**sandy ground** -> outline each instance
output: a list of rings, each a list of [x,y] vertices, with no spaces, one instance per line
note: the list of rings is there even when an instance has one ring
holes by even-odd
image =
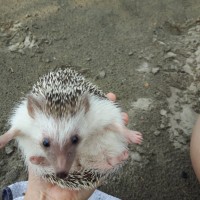
[[[200,18],[200,0],[150,0],[146,1],[132,0],[113,0],[109,1],[87,0],[58,0],[54,1],[38,0],[27,1],[23,0],[0,0],[0,108],[1,112],[0,123],[1,134],[5,132],[8,128],[6,124],[8,118],[13,107],[30,88],[40,75],[62,65],[70,65],[83,73],[88,78],[97,84],[106,92],[111,91],[115,92],[122,107],[130,116],[130,122],[129,126],[144,133],[144,141],[142,146],[130,146],[131,154],[129,161],[126,166],[101,189],[124,200],[194,200],[200,198],[200,189],[191,167],[188,150],[191,131],[196,118],[200,111]],[[11,142],[6,149],[0,150],[0,187],[19,180],[23,180],[27,177],[15,143]]]

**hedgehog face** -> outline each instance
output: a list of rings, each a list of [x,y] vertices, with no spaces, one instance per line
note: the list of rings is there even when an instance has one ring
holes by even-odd
[[[49,115],[42,111],[44,106],[40,103],[43,101],[37,102],[39,101],[29,96],[27,106],[29,115],[33,120],[32,128],[35,128],[35,142],[37,140],[38,145],[42,151],[42,155],[37,156],[38,153],[27,158],[32,164],[37,165],[43,165],[45,171],[51,170],[57,177],[62,178],[66,178],[70,170],[76,159],[76,154],[78,146],[81,141],[81,137],[78,130],[76,125],[68,118],[58,118],[53,115]],[[33,137],[32,133],[29,137]]]
[[[54,169],[54,173],[57,177],[62,178],[66,178],[69,173],[70,170],[72,165],[74,162],[76,155],[77,148],[79,141],[79,136],[77,135],[73,135],[63,143],[62,146],[57,142],[53,139],[48,137],[44,137],[41,143],[41,147],[43,148],[43,152],[44,150],[46,156],[45,157]]]

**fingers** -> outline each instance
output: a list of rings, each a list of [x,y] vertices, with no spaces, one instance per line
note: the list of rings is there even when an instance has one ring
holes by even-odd
[[[7,132],[0,136],[0,149],[4,147],[7,143],[16,137],[21,134],[20,131],[16,130],[10,130],[12,129],[8,130]]]
[[[116,95],[112,93],[109,93],[106,95],[108,99],[114,102],[116,101]]]

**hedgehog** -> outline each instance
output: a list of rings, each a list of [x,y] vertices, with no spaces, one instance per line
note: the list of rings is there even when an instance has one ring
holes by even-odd
[[[0,137],[0,148],[3,148],[12,138],[16,140],[24,158],[25,163],[36,175],[53,184],[55,184],[63,188],[67,188],[76,190],[83,189],[90,189],[95,187],[118,169],[128,159],[128,144],[133,143],[140,144],[142,141],[142,134],[136,131],[129,130],[124,126],[119,105],[109,100],[103,92],[96,86],[86,79],[79,73],[69,68],[52,71],[43,76],[33,85],[32,89],[21,101],[14,109],[9,121],[10,125],[10,129]]]

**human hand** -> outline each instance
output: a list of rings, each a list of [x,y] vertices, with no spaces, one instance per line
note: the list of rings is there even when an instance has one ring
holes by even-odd
[[[91,196],[95,189],[87,190],[75,190],[63,189],[58,186],[45,181],[41,178],[37,176],[29,169],[28,189],[25,195],[25,200],[84,200],[88,199]],[[128,116],[126,113],[122,113],[122,117],[125,125],[128,124]],[[112,93],[108,93],[107,96],[109,100],[114,101],[116,100],[116,96]],[[124,134],[126,134],[130,135],[131,134],[127,131],[128,129],[124,130]],[[121,160],[124,160],[128,158],[128,156],[121,158]],[[119,158],[118,161],[120,161]],[[118,162],[115,163],[118,164]]]

